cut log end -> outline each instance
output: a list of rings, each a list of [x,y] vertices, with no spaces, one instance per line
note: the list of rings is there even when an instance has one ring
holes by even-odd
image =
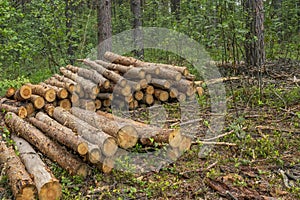
[[[179,146],[182,142],[183,137],[182,136],[180,132],[181,131],[177,129],[173,131],[169,134],[169,143],[171,147],[179,147]]]
[[[26,118],[28,114],[28,113],[25,107],[21,106],[20,108],[19,106],[18,112],[18,116],[22,118]]]
[[[42,187],[39,193],[39,199],[44,200],[53,200],[60,199],[60,198],[62,194],[62,189],[60,183],[57,181],[52,181],[54,182],[50,182],[42,186]]]
[[[16,89],[12,87],[11,87],[7,89],[5,96],[8,98],[9,98],[13,97],[16,91]]]
[[[34,185],[29,185],[31,186],[26,186],[26,187],[22,189],[21,193],[17,194],[15,198],[17,199],[15,200],[32,200],[36,199],[35,197],[36,193],[36,189]]]
[[[125,149],[131,148],[131,147],[135,146],[138,140],[138,135],[136,130],[132,126],[126,125],[120,129],[118,133],[117,142],[119,145],[121,147]]]
[[[106,173],[107,174],[111,172],[114,167],[115,163],[113,159],[111,158],[105,158],[102,165],[102,169],[103,173]]]
[[[26,85],[23,85],[20,89],[20,96],[24,99],[29,99],[31,97],[32,91],[31,87]]]
[[[93,164],[98,163],[101,159],[102,158],[101,151],[100,152],[99,148],[93,148],[95,149],[91,149],[88,154],[88,160]]]
[[[110,137],[106,139],[103,145],[103,149],[102,150],[104,155],[109,157],[114,155],[116,152],[118,148],[118,146],[114,138]]]
[[[77,148],[77,150],[80,155],[84,155],[87,154],[88,150],[88,144],[85,142],[83,142],[79,144]]]
[[[51,102],[55,101],[56,97],[56,93],[54,89],[48,89],[46,93],[45,94],[44,99],[45,97],[46,101]]]

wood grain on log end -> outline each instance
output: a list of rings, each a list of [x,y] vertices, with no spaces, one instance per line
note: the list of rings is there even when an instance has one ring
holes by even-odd
[[[53,200],[60,199],[60,198],[62,194],[62,189],[61,184],[57,181],[53,181],[48,183],[47,183],[44,185],[42,187],[38,195],[40,200]]]
[[[181,145],[182,139],[183,139],[179,129],[175,129],[177,130],[173,130],[169,135],[169,142],[170,146],[175,147],[179,147],[180,143]]]
[[[131,148],[131,147],[135,146],[138,140],[138,136],[137,132],[134,127],[133,127],[129,125],[125,125],[118,131],[117,142],[119,146],[125,149]]]
[[[118,148],[118,146],[114,138],[112,137],[108,137],[110,138],[107,138],[104,142],[102,151],[104,155],[109,157],[114,155],[116,152]]]

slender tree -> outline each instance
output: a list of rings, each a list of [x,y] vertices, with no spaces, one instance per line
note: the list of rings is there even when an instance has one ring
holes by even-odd
[[[171,0],[171,12],[175,15],[176,19],[176,20],[180,20],[180,0]]]
[[[135,51],[134,52],[137,58],[138,57],[139,59],[143,59],[144,55],[143,40],[142,42],[143,38],[141,27],[142,27],[142,15],[141,4],[141,0],[131,0],[131,10],[133,14],[133,30],[134,28],[133,34],[133,38],[135,47]]]
[[[245,48],[246,62],[248,65],[261,67],[264,64],[265,60],[264,34],[264,15],[263,0],[245,0],[244,3],[244,7],[247,13],[247,24],[246,24],[249,31],[246,36]]]
[[[65,0],[65,8],[66,26],[66,36],[67,50],[67,54],[69,58],[70,63],[73,64],[74,62],[74,54],[72,42],[73,41],[72,34],[72,23],[73,15],[74,11],[73,0]]]
[[[99,59],[103,59],[103,54],[104,56],[105,51],[111,51],[112,47],[111,36],[112,38],[112,32],[111,13],[111,0],[98,0],[97,7],[97,11],[98,31],[98,51],[97,56]]]

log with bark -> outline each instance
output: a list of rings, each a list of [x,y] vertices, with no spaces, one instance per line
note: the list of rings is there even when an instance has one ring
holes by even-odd
[[[71,174],[75,174],[83,176],[87,176],[88,172],[88,168],[86,164],[85,164],[74,155],[69,152],[64,148],[57,143],[53,141],[42,133],[41,131],[34,126],[20,118],[14,113],[8,112],[5,116],[5,121],[6,125],[10,128],[12,132],[18,133],[21,137],[27,140],[27,141],[52,160],[56,162],[63,168],[67,170]]]
[[[193,82],[189,81],[185,79],[181,79],[180,81],[172,81],[171,84],[173,88],[175,88],[179,91],[187,95],[187,96],[191,96],[195,94],[195,91]]]
[[[81,61],[86,65],[91,67],[97,71],[97,72],[101,74],[106,78],[110,80],[116,84],[121,85],[119,86],[123,87],[125,86],[127,82],[126,79],[121,76],[113,71],[107,69],[100,65],[95,62],[88,59],[82,59],[84,60],[79,60]]]
[[[71,110],[70,109],[72,106],[72,104],[70,100],[68,99],[61,99],[63,100],[59,100],[57,103],[57,105],[67,110]]]
[[[108,88],[110,84],[110,81],[105,78],[95,70],[85,69],[87,68],[82,68],[70,65],[67,65],[66,68],[74,73],[76,73],[80,76],[86,79],[91,80],[95,83],[98,84],[99,87]]]
[[[54,110],[55,106],[54,105],[49,103],[50,104],[46,104],[44,107],[44,110],[48,115],[52,117],[53,115]]]
[[[170,70],[174,70],[179,72],[183,75],[185,76],[189,74],[187,67],[183,67],[165,64],[155,63],[144,62],[139,60],[132,57],[127,57],[123,56],[110,52],[106,52],[104,55],[105,58],[111,62],[126,65],[132,65],[136,67],[144,67],[146,68],[150,66],[154,66],[162,68],[165,68]]]
[[[12,190],[14,196],[16,200],[32,200],[36,199],[36,188],[33,181],[31,177],[26,170],[25,167],[18,156],[17,156],[12,148],[13,147],[7,147],[5,143],[6,142],[0,141],[0,163],[5,165],[5,167],[4,168],[9,180],[9,184]]]
[[[43,97],[47,102],[51,102],[55,101],[56,97],[56,93],[54,89],[47,87],[45,87],[41,85],[36,85],[28,83],[28,84],[25,85],[29,86],[32,90],[32,94],[35,94]]]
[[[12,98],[14,95],[16,91],[17,90],[13,87],[9,87],[6,92],[5,95],[5,97],[10,98]]]
[[[72,130],[80,135],[91,143],[99,145],[100,148],[105,156],[112,156],[116,152],[118,147],[114,138],[100,130],[90,125],[86,122],[78,118],[67,111],[57,106],[54,110],[53,117],[62,124],[72,129]]]
[[[28,114],[26,108],[22,106],[18,107],[16,106],[10,105],[3,103],[1,103],[0,106],[0,111],[3,112],[3,111],[8,112],[12,112],[16,114],[20,117],[23,118],[27,117]]]
[[[69,86],[68,89],[69,87],[69,92],[75,92],[73,91],[79,92],[81,89],[80,85],[76,83],[76,82],[69,78],[62,76],[58,74],[54,74],[53,77],[58,80],[65,83],[65,84]]]
[[[164,79],[152,78],[151,83],[150,81],[151,85],[152,85],[157,88],[164,89],[169,89],[171,85],[169,81]]]
[[[154,95],[158,100],[162,102],[166,102],[169,98],[169,92],[168,92],[164,90],[159,89],[155,89],[154,94]]]
[[[86,151],[86,145],[81,145],[84,143],[88,144],[87,145],[87,152],[88,160],[92,163],[96,163],[100,160],[101,156],[101,152],[98,146],[91,143],[86,140],[80,136],[79,136],[74,132],[72,130],[61,124],[44,113],[40,112],[36,114],[35,118],[40,121],[44,123],[50,127],[56,127],[54,128],[58,130],[54,132],[48,132],[55,137],[56,134],[60,134],[62,136],[58,136],[57,135],[56,140],[61,143],[72,149],[82,155],[86,154],[85,149]],[[64,137],[64,140],[63,138],[59,139],[60,137]]]
[[[138,136],[136,131],[134,127],[127,125],[118,124],[116,121],[112,120],[100,115],[98,115],[94,112],[89,111],[74,107],[71,109],[71,113],[77,117],[83,120],[91,125],[116,138],[117,144],[121,147],[125,149],[131,148],[131,147],[135,146],[138,140]]]
[[[40,109],[44,107],[45,103],[45,102],[44,98],[38,95],[33,95],[35,94],[31,95],[30,100],[36,109]]]
[[[53,89],[54,91],[55,89],[56,95],[59,99],[66,99],[68,97],[69,93],[67,89],[62,87],[59,87],[48,84],[42,82],[40,83],[39,84],[45,87],[48,87]]]
[[[19,137],[18,137],[14,134],[13,133],[11,137],[13,141],[14,139],[15,144],[18,149],[19,155],[27,170],[33,177],[38,193],[38,196],[40,200],[53,200],[60,199],[60,198],[62,194],[62,188],[59,182],[51,172],[44,162],[41,159],[36,152],[27,141]]]
[[[20,101],[22,101],[30,98],[32,93],[32,90],[30,86],[24,85],[20,87],[21,88],[17,90],[14,95],[14,99]]]
[[[88,94],[90,98],[95,99],[100,90],[98,86],[95,83],[88,79],[86,79],[70,71],[63,67],[61,67],[60,70],[61,73],[65,76],[71,79],[79,84],[80,84],[83,89],[84,92]],[[80,94],[80,91],[79,92]]]
[[[149,84],[145,90],[146,94],[152,95],[153,93],[154,95],[154,87],[150,85]]]
[[[72,132],[71,133],[60,129],[59,128],[56,123],[52,122],[55,121],[49,117],[45,116],[43,116],[40,111],[38,114],[37,112],[36,118],[32,117],[31,117],[27,120],[36,127],[38,128],[48,136],[53,139],[77,152],[81,155],[85,155],[88,151],[88,145],[86,141],[82,138],[81,137],[76,135]],[[48,122],[49,123],[44,123],[44,122],[37,119],[38,118],[43,118],[43,120]]]
[[[64,88],[69,92],[71,93],[75,91],[75,85],[71,83],[67,82],[64,82],[60,81],[54,77],[51,77],[43,82],[45,83],[46,83],[46,84],[60,88]]]

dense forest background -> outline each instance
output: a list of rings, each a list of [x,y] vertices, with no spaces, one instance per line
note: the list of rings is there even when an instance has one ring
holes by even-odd
[[[1,70],[0,79],[13,79],[25,77],[29,77],[31,81],[38,81],[57,71],[58,67],[68,64],[75,58],[85,58],[98,43],[97,28],[97,0],[67,0],[63,1],[55,0],[1,0],[0,5],[0,66]],[[173,0],[169,1],[155,0],[141,0],[141,24],[146,27],[164,27],[184,33],[204,46],[213,59],[224,62],[239,62],[245,58],[244,43],[249,40],[246,36],[249,31],[247,28],[248,12],[244,9],[243,0],[216,0],[212,1],[204,0]],[[293,0],[264,0],[264,35],[266,59],[271,60],[282,58],[287,59],[299,59],[300,55],[299,35],[300,31],[300,2]],[[133,22],[132,1],[111,0],[111,11],[112,35],[134,27]],[[181,59],[175,55],[165,52],[160,54],[156,50],[146,49],[144,59],[149,60],[181,64]]]

